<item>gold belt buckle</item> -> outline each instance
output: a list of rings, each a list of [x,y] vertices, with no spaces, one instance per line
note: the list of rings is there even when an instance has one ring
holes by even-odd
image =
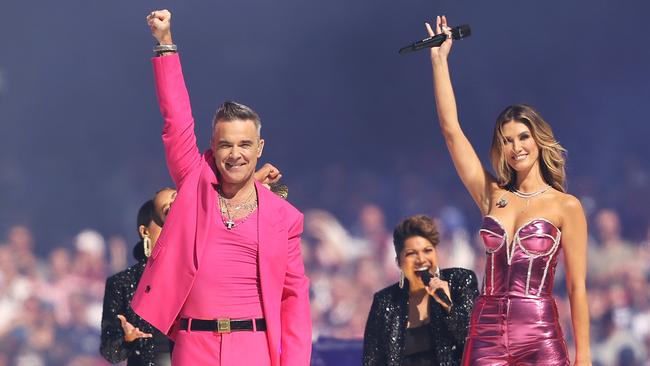
[[[230,319],[228,318],[220,318],[222,319],[217,319],[217,333],[229,333],[231,332]]]

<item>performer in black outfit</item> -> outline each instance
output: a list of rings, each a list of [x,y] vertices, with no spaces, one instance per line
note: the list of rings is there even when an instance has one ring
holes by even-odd
[[[473,271],[460,268],[438,269],[436,247],[439,241],[437,227],[428,216],[419,215],[409,217],[396,226],[393,236],[398,265],[401,273],[400,282],[384,289],[375,294],[365,329],[363,353],[363,366],[383,366],[460,365],[471,313],[474,301],[478,295],[477,278]],[[433,275],[427,287],[417,273],[421,269]],[[450,307],[436,293],[440,288],[452,302]]]
[[[167,188],[158,192],[153,200],[148,201],[139,209],[137,221],[138,229],[141,239],[134,248],[133,255],[139,262],[127,269],[108,278],[106,282],[101,328],[101,339],[100,352],[105,359],[113,364],[128,359],[127,366],[138,366],[143,365],[152,366],[171,365],[170,349],[171,344],[168,338],[134,313],[129,305],[145,267],[147,258],[154,246],[162,229],[163,222],[176,194],[175,190]]]

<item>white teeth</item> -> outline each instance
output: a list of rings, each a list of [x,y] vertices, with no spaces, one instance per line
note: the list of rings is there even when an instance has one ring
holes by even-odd
[[[237,164],[225,163],[226,167],[229,168],[236,168],[241,167],[246,164],[241,163],[243,164]]]
[[[514,160],[518,160],[516,161],[522,160],[526,158],[528,154],[521,154],[523,155],[518,155],[514,157]]]
[[[422,271],[429,270],[430,267],[419,267],[421,268],[417,268],[416,271]]]

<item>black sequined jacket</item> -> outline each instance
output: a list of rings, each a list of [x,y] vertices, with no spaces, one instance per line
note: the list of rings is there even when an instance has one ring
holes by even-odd
[[[106,280],[101,327],[101,338],[100,353],[108,362],[117,363],[127,359],[127,366],[155,365],[156,352],[169,352],[169,342],[167,337],[138,316],[130,307],[130,303],[146,264],[144,260],[110,277]],[[127,321],[144,332],[153,334],[153,338],[141,338],[128,343],[124,339],[124,334],[120,321],[117,317],[118,313],[124,315]]]
[[[453,306],[449,314],[435,301],[429,301],[429,311],[430,321],[428,325],[430,333],[432,356],[431,365],[460,365],[471,314],[475,299],[478,295],[477,277],[473,271],[460,268],[441,269],[441,278],[449,283]],[[366,325],[364,337],[363,356],[363,366],[398,366],[402,365],[405,343],[405,335],[408,318],[408,280],[406,280],[404,288],[400,289],[397,283],[388,287],[375,294]]]

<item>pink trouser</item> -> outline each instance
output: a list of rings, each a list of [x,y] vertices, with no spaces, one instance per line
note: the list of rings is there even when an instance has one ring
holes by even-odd
[[[178,332],[172,354],[172,365],[183,366],[199,366],[203,365],[218,366],[240,366],[244,365],[267,366],[271,365],[268,347],[266,332],[262,331],[241,331],[229,333],[219,333],[207,331],[188,331],[182,330]]]
[[[537,298],[506,296],[485,296],[481,295],[477,300],[473,309],[469,332],[465,348],[462,365],[466,366],[475,365],[548,365],[569,365],[569,359],[566,345],[558,319],[556,304],[552,297],[543,297]]]

